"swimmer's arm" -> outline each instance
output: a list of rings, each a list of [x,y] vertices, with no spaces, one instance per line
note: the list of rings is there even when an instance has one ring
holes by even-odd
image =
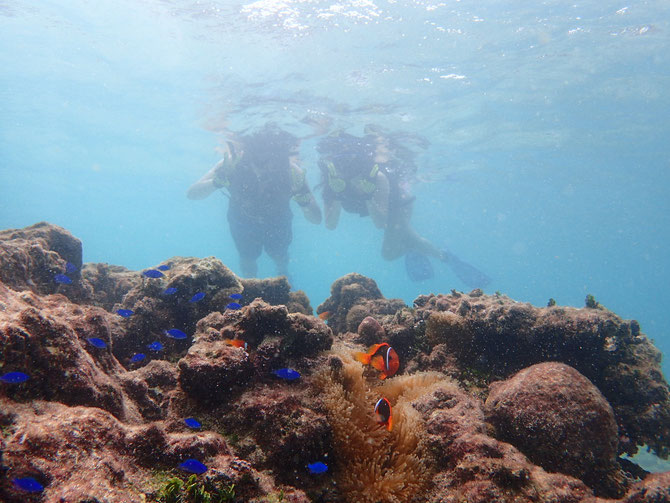
[[[291,177],[296,176],[303,181],[300,186],[296,188],[293,196],[294,198],[301,208],[305,217],[308,221],[317,225],[320,224],[322,219],[321,210],[316,200],[307,183],[304,171],[299,165],[299,161],[296,155],[290,158],[291,168],[294,172]]]
[[[379,171],[376,176],[375,183],[375,190],[372,198],[367,201],[367,208],[375,226],[378,228],[382,229],[386,227],[388,221],[389,199],[390,188],[388,179],[386,175]]]
[[[222,186],[217,181],[217,176],[225,176],[223,172],[224,167],[227,163],[229,158],[227,155],[221,160],[215,166],[189,188],[187,192],[187,196],[189,199],[196,200],[204,199]]]

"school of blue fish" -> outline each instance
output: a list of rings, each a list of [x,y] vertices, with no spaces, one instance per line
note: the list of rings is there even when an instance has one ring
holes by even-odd
[[[399,367],[399,359],[397,353],[385,342],[371,347],[367,353],[355,353],[355,359],[380,371],[380,380],[395,375]],[[376,422],[390,432],[392,428],[392,410],[390,401],[381,396],[374,406],[373,415]],[[43,492],[44,486],[34,477],[16,477],[11,480],[17,490],[29,493]],[[192,474],[201,475],[208,470],[207,466],[195,459],[187,459],[178,465],[179,469]],[[31,377],[22,371],[10,371],[0,377],[0,382],[10,385],[19,385],[28,381]],[[67,274],[75,274],[78,270],[74,264],[66,262],[66,274],[58,273],[54,275],[54,282],[63,285],[69,285],[74,282]],[[302,376],[296,369],[282,368],[272,371],[275,376],[286,381],[295,381]],[[163,272],[171,269],[170,264],[162,264],[153,269],[144,270],[141,275],[151,279],[157,279],[165,276]],[[311,474],[320,475],[328,471],[328,465],[320,461],[316,461],[305,466]],[[163,330],[164,335],[172,339],[181,340],[188,338],[188,334],[177,328]],[[229,296],[233,301],[226,305],[226,309],[237,310],[242,307],[237,301],[243,298],[242,294],[234,293]],[[98,349],[107,349],[107,344],[102,338],[87,338],[88,344]],[[188,428],[199,430],[203,425],[194,417],[184,418],[184,423]],[[236,347],[247,350],[247,343],[240,339],[227,339],[226,342]],[[132,364],[143,362],[147,356],[143,353],[135,353],[128,361]],[[152,351],[159,352],[164,348],[160,341],[155,341],[145,346]],[[117,309],[115,313],[124,318],[129,318],[135,313],[129,309]],[[206,296],[205,292],[197,292],[189,299],[190,303],[198,302]],[[170,287],[162,291],[163,295],[174,295],[178,288]]]

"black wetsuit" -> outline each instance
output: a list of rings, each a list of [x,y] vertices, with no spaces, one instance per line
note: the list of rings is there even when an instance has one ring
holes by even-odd
[[[264,160],[254,159],[246,154],[239,162],[229,177],[230,183],[229,187],[230,201],[227,216],[232,236],[241,256],[251,259],[257,259],[264,249],[272,257],[287,257],[288,248],[292,240],[292,212],[290,208],[290,200],[292,196],[289,158],[279,156]]]

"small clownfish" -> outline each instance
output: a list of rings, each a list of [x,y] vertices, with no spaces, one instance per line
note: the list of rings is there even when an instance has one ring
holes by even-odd
[[[382,397],[377,402],[374,409],[375,421],[381,425],[385,425],[387,430],[390,432],[392,429],[392,411],[390,403],[386,398]]]
[[[384,379],[393,376],[397,371],[399,367],[399,358],[395,350],[387,343],[374,344],[367,353],[357,352],[355,355],[356,360],[366,365],[371,365],[382,372],[379,379]]]
[[[325,321],[329,319],[331,315],[331,312],[329,311],[325,311],[317,315],[321,320]]]
[[[224,342],[235,347],[240,348],[247,350],[248,346],[247,342],[241,339],[225,339]]]

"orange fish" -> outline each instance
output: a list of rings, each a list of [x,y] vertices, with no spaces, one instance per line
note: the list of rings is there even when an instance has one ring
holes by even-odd
[[[331,312],[329,311],[325,311],[317,315],[321,320],[325,321],[330,318],[331,314]]]
[[[248,344],[247,346],[247,342],[241,339],[223,339],[226,343],[238,348],[242,348],[247,351]]]
[[[378,401],[375,406],[374,411],[375,419],[377,423],[384,425],[389,432],[392,430],[392,411],[390,403],[386,398],[382,397]]]
[[[380,379],[384,379],[393,376],[397,371],[399,367],[399,358],[395,350],[387,343],[382,343],[373,345],[367,353],[357,352],[355,355],[356,360],[366,365],[371,365],[375,368],[381,371]]]

